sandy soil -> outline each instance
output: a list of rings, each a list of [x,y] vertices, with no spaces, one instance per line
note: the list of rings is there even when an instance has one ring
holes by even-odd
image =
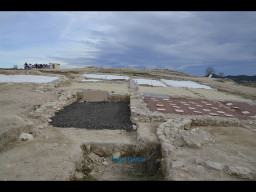
[[[236,95],[228,93],[227,93],[220,91],[214,90],[198,89],[189,89],[191,92],[196,93],[202,96],[207,99],[219,100],[222,99],[229,100],[233,100],[249,102],[252,100],[246,99],[243,98],[243,97]]]

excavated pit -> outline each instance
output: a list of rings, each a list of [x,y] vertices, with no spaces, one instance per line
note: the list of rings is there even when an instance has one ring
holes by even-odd
[[[60,127],[67,128],[69,127],[86,129],[95,130],[107,129],[114,130],[119,129],[128,131],[132,131],[132,124],[130,120],[130,116],[131,114],[129,104],[128,102],[115,102],[111,101],[97,102],[82,102],[76,101],[78,102],[73,103],[57,113],[50,119],[52,120],[50,124],[55,127]]]
[[[93,171],[89,175],[99,180],[138,181],[143,181],[148,180],[159,181],[164,180],[164,176],[162,172],[161,165],[161,152],[160,145],[151,145],[147,146],[133,145],[116,145],[105,143],[103,147],[101,143],[90,143],[81,145],[82,150],[84,159],[83,158],[82,164],[90,167]],[[117,157],[114,157],[117,153],[121,154]],[[96,173],[95,170],[102,170],[98,173]]]
[[[160,164],[161,154],[160,145],[150,143],[150,145],[145,147],[135,141],[130,143],[117,143],[106,139],[103,143],[98,141],[88,141],[84,140],[85,143],[81,145],[84,158],[82,162],[77,162],[78,167],[87,165],[93,172],[90,175],[99,180],[164,180]],[[130,99],[126,96],[110,95],[107,101],[95,102],[86,102],[80,97],[73,103],[65,107],[49,119],[53,120],[49,124],[55,127],[64,128],[75,128],[91,130],[125,130],[128,134],[132,133],[133,128],[133,124],[131,120]],[[116,152],[120,152],[118,159],[125,159],[125,161],[120,162],[112,161],[113,156]],[[74,177],[70,180],[90,179],[91,178],[83,174],[82,178]],[[145,162],[133,162],[134,157],[136,159],[145,159]],[[108,165],[102,165],[103,162]],[[88,151],[88,145],[90,149]]]

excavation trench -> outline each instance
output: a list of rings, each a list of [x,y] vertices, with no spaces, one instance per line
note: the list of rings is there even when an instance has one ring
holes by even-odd
[[[94,171],[89,175],[101,180],[164,180],[160,164],[161,164],[161,150],[160,145],[151,145],[144,147],[137,145],[116,145],[105,143],[103,148],[102,143],[88,143],[80,145],[82,149],[84,160],[79,163],[89,167]],[[95,170],[101,170],[100,173],[95,173]]]
[[[130,102],[129,98],[122,96],[116,95],[109,97],[107,101],[93,102],[87,102],[80,98],[73,103],[67,106],[62,110],[56,113],[51,119],[52,120],[50,123],[52,126],[57,127],[67,128],[69,127],[87,129],[92,130],[96,130],[107,129],[114,130],[119,129],[128,131],[132,131],[132,124],[130,120],[131,114],[129,104]]]
[[[107,139],[99,142],[97,139],[88,141],[86,138],[81,145],[83,160],[77,163],[76,172],[82,173],[82,176],[73,176],[71,180],[94,180],[89,176],[92,176],[98,180],[164,180],[160,166],[161,158],[161,148],[159,144],[151,143],[147,145],[138,143],[135,139],[133,142],[117,142]],[[124,130],[128,137],[131,132],[133,132],[133,124],[130,119],[131,115],[130,104],[130,98],[122,95],[113,95],[107,99],[109,100],[98,102],[87,102],[79,97],[76,101],[55,114],[52,118],[50,124],[55,127],[64,128],[77,128],[81,130],[95,130],[102,131],[103,135],[105,130],[115,131],[118,130]],[[84,171],[89,169],[93,174]],[[102,175],[102,169],[105,174]]]

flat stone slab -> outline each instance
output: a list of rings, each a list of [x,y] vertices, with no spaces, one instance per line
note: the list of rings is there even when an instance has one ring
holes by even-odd
[[[175,111],[180,113],[184,113],[184,111],[179,109],[175,109]]]
[[[218,170],[221,170],[219,171],[223,170],[223,169],[225,165],[224,165],[220,163],[209,160],[207,160],[206,159],[205,164],[206,167]]]
[[[228,117],[233,117],[233,115],[229,114],[223,114]]]
[[[96,102],[107,101],[108,99],[108,91],[92,90],[84,90],[83,93],[83,100],[87,102]]]
[[[157,108],[158,111],[165,111],[167,109],[161,108]]]
[[[159,98],[166,99],[170,99],[170,96],[169,95],[161,94],[148,93],[144,92],[146,93],[143,93],[144,97],[150,97]]]

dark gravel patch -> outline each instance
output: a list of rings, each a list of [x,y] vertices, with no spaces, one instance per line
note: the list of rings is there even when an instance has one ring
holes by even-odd
[[[55,116],[51,118],[52,122],[50,124],[55,127],[59,127],[68,128],[68,127],[81,128],[93,130],[109,129],[114,130],[119,129],[128,131],[132,131],[132,124],[130,120],[130,110],[129,103],[125,102],[86,102],[82,103],[76,102],[66,107],[61,111],[55,114]]]

